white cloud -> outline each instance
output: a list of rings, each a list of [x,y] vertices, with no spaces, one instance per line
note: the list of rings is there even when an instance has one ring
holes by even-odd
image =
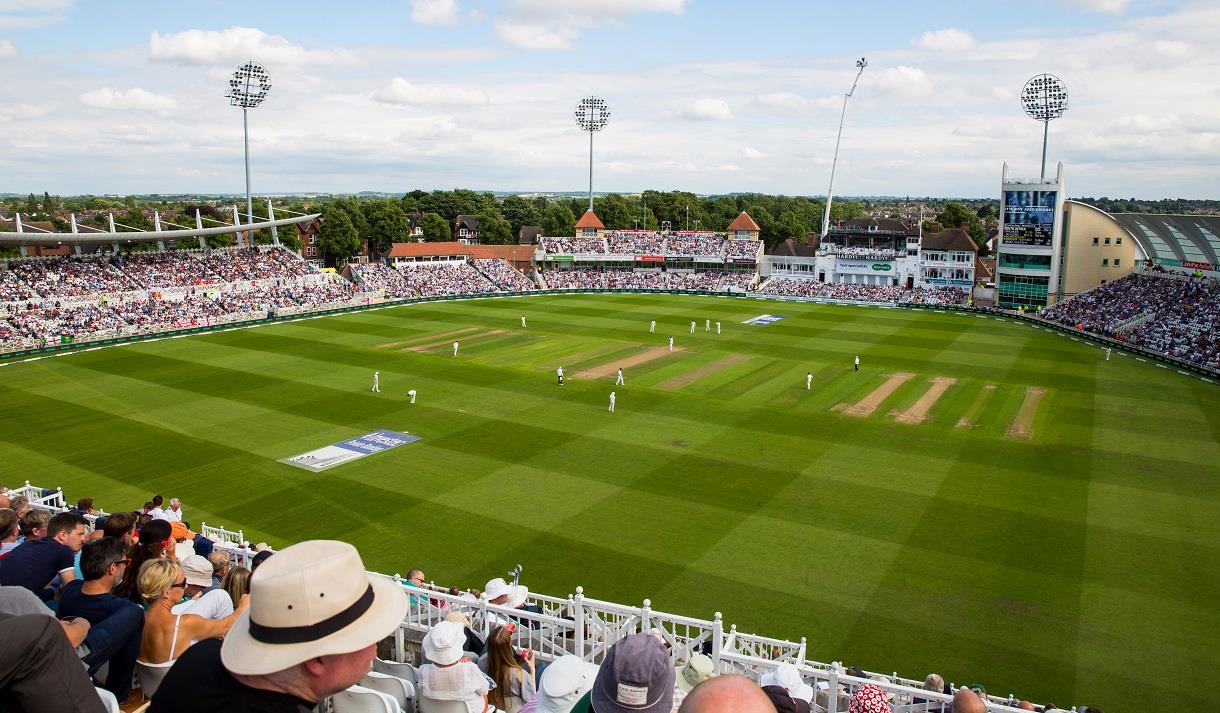
[[[67,17],[66,11],[73,5],[72,0],[0,0],[0,29],[28,29],[37,28],[65,21]]]
[[[236,64],[251,60],[273,67],[284,66],[350,64],[354,59],[350,53],[341,49],[313,49],[294,44],[279,35],[270,35],[257,28],[235,26],[219,31],[209,31],[194,29],[163,35],[155,30],[151,33],[149,47],[151,59],[187,64],[210,65]]]
[[[411,0],[411,18],[413,22],[424,25],[437,26],[445,26],[456,25],[459,21],[461,12],[457,0]]]
[[[105,86],[96,90],[83,93],[78,97],[81,105],[97,108],[142,111],[147,111],[163,114],[171,111],[178,105],[172,98],[150,92],[138,87],[117,91]]]
[[[748,146],[743,147],[741,152],[743,157],[748,158],[762,158],[767,155],[763,152]]]
[[[841,98],[833,96],[810,98],[786,91],[770,93],[758,96],[756,100],[759,105],[770,108],[786,110],[799,110],[832,108],[838,106],[841,102]]]
[[[581,31],[608,25],[620,27],[628,16],[639,13],[657,13],[682,14],[689,0],[583,0],[576,2],[569,0],[514,0],[508,4],[495,24],[497,35],[506,42],[525,49],[570,49]]]
[[[1059,0],[1062,4],[1083,9],[1089,11],[1097,12],[1120,13],[1125,10],[1129,0]]]
[[[682,115],[688,119],[716,121],[725,121],[733,119],[733,114],[727,102],[721,99],[706,98],[692,101],[683,111]]]
[[[1154,51],[1163,56],[1175,59],[1185,59],[1190,57],[1195,54],[1196,50],[1193,44],[1187,42],[1168,40],[1161,40],[1153,43],[1153,47]]]
[[[510,44],[525,49],[550,50],[564,50],[572,48],[572,40],[577,37],[578,33],[574,28],[562,27],[549,28],[543,25],[502,21],[496,21],[495,26],[496,34],[502,39]]]
[[[11,58],[16,56],[18,52],[16,48],[10,40],[0,40],[0,60]]]
[[[388,87],[373,94],[375,101],[387,104],[421,106],[463,106],[475,104],[488,104],[488,98],[486,94],[480,91],[454,87],[423,87],[412,84],[401,78],[394,78]]]
[[[960,52],[968,50],[974,47],[976,43],[973,37],[969,32],[956,28],[949,28],[941,30],[925,32],[916,43],[921,49],[932,51],[947,52]]]
[[[49,114],[49,110],[46,107],[27,104],[17,104],[15,105],[0,105],[0,116],[12,120],[23,119],[30,120],[43,118]]]
[[[867,75],[861,84],[873,84],[881,93],[901,97],[911,98],[927,96],[933,93],[933,83],[924,70],[914,67],[901,65],[882,70],[875,75],[871,82],[867,82]]]

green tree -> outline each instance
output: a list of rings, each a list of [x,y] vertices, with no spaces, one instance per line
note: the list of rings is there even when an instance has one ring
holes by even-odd
[[[746,210],[760,227],[760,238],[769,246],[775,245],[784,239],[777,229],[777,223],[770,211],[760,205],[756,205]]]
[[[793,238],[799,243],[803,243],[810,229],[808,225],[799,217],[795,211],[788,210],[782,213],[776,222],[774,231],[780,242],[789,238]]]
[[[574,236],[576,219],[571,209],[565,204],[561,202],[554,202],[547,207],[542,216],[541,226],[545,236],[553,236],[557,237]]]
[[[39,210],[37,199],[32,192],[28,196],[26,201],[25,212],[29,214],[36,214]]]
[[[405,242],[409,234],[409,223],[398,202],[389,200],[379,200],[366,203],[364,212],[368,225],[368,231],[366,235],[369,239],[372,246],[380,253],[388,251],[394,242]]]
[[[965,229],[978,248],[984,248],[986,236],[978,213],[962,203],[952,202],[946,204],[938,215],[937,219],[941,226],[946,229],[959,227]]]
[[[511,224],[500,216],[494,207],[489,206],[482,209],[478,215],[479,223],[479,238],[483,243],[494,244],[508,244],[516,242],[512,229]]]
[[[422,229],[425,242],[443,242],[452,240],[452,233],[450,224],[445,218],[434,212],[424,212],[417,226]]]
[[[608,229],[624,229],[633,228],[639,216],[638,211],[634,210],[625,197],[618,194],[610,194],[594,199],[594,211]]]
[[[533,202],[519,196],[506,196],[500,204],[500,212],[510,224],[513,236],[519,235],[520,229],[526,225],[540,225],[542,213]]]
[[[332,205],[325,210],[322,217],[322,225],[317,237],[317,244],[327,256],[336,260],[345,260],[357,254],[361,248],[361,238],[347,211]]]

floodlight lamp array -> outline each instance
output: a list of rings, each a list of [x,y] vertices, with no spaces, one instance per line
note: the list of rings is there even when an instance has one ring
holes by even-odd
[[[1026,114],[1035,120],[1046,121],[1062,117],[1064,113],[1069,107],[1067,90],[1065,84],[1059,78],[1049,74],[1040,74],[1030,79],[1024,86],[1021,93],[1021,103]]]
[[[610,111],[605,100],[598,97],[593,96],[581,99],[574,111],[574,115],[576,122],[584,131],[593,132],[599,131],[605,127],[610,117]]]
[[[262,66],[253,62],[248,62],[238,67],[229,81],[229,88],[226,93],[231,105],[243,108],[253,108],[258,106],[267,98],[272,86],[269,72]]]

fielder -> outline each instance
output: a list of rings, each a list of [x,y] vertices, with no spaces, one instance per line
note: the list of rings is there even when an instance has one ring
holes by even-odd
[[[371,391],[375,393],[380,393],[379,382],[379,371],[374,372],[372,387]]]
[[[620,367],[617,370],[617,376],[616,385],[625,385],[623,371]]]
[[[564,385],[564,379],[563,370],[562,366],[557,368],[557,385],[562,386]]]
[[[609,405],[608,412],[613,413],[615,412],[615,408],[616,396],[615,392],[612,391],[609,398]]]
[[[521,319],[521,327],[526,329],[527,325],[526,316],[522,314]]]
[[[717,320],[716,325],[716,332],[718,335],[721,334],[721,322]]]
[[[812,372],[808,372],[806,378],[806,389],[811,391],[812,376]]]
[[[1110,360],[1112,349],[1108,347],[1104,349],[1105,353],[1105,360],[1108,361]]]
[[[711,327],[711,323],[710,319],[706,319],[705,322],[705,332],[709,332]]]
[[[407,392],[409,399],[409,403],[414,404],[416,400],[416,396],[417,394],[416,390],[412,389]]]
[[[655,333],[656,320],[652,320],[650,323],[649,333]]]
[[[459,342],[455,340],[453,344],[453,356],[456,357],[458,356],[459,344]]]
[[[674,349],[674,338],[671,336],[668,341],[668,348],[671,353]]]
[[[696,323],[693,319],[690,324],[690,334],[694,334],[696,326]]]
[[[854,362],[853,363],[854,367],[854,371],[858,372],[859,371],[860,359],[858,355],[857,354],[854,358]]]

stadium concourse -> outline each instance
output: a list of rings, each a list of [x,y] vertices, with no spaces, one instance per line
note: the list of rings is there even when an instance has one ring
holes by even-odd
[[[706,620],[652,610],[647,598],[640,607],[586,598],[581,589],[560,598],[528,591],[519,565],[504,578],[495,577],[477,587],[439,586],[415,568],[406,577],[367,573],[382,595],[395,590],[406,614],[368,642],[378,644],[370,673],[366,666],[352,677],[353,684],[311,701],[333,711],[451,711],[533,711],[644,710],[667,713],[729,710],[699,701],[725,685],[758,702],[758,708],[739,704],[735,711],[888,713],[926,711],[1059,711],[1055,706],[989,694],[981,684],[958,686],[933,673],[919,680],[807,659],[806,644],[744,633],[724,624],[720,614]],[[151,698],[153,711],[174,709],[185,703],[173,694],[200,674],[194,669],[215,637],[251,636],[241,617],[274,610],[294,593],[276,585],[283,573],[270,566],[260,578],[258,570],[277,557],[294,558],[307,551],[350,546],[315,541],[277,551],[244,541],[244,533],[202,524],[193,532],[189,504],[155,495],[137,509],[107,513],[85,497],[70,508],[64,492],[26,483],[21,488],[0,487],[0,517],[4,546],[0,561],[0,614],[46,623],[67,609],[92,622],[80,632],[65,617],[63,631],[85,643],[74,653],[66,647],[58,658],[39,657],[39,670],[19,677],[19,685],[42,682],[35,690],[23,689],[26,702],[37,701],[43,710],[133,710]],[[615,706],[624,685],[646,691],[649,705]],[[41,576],[25,576],[33,566],[60,575],[44,590]],[[325,638],[316,625],[292,641],[307,644]],[[199,632],[164,642],[165,626]],[[168,665],[150,665],[150,651],[161,651]],[[27,645],[40,648],[51,634],[39,634]],[[333,592],[323,583],[305,583],[306,589]],[[259,655],[277,657],[265,641]],[[190,666],[190,676],[175,676],[175,669]],[[148,601],[147,614],[131,602]],[[81,609],[82,591],[92,601]],[[454,667],[470,667],[458,676]]]

